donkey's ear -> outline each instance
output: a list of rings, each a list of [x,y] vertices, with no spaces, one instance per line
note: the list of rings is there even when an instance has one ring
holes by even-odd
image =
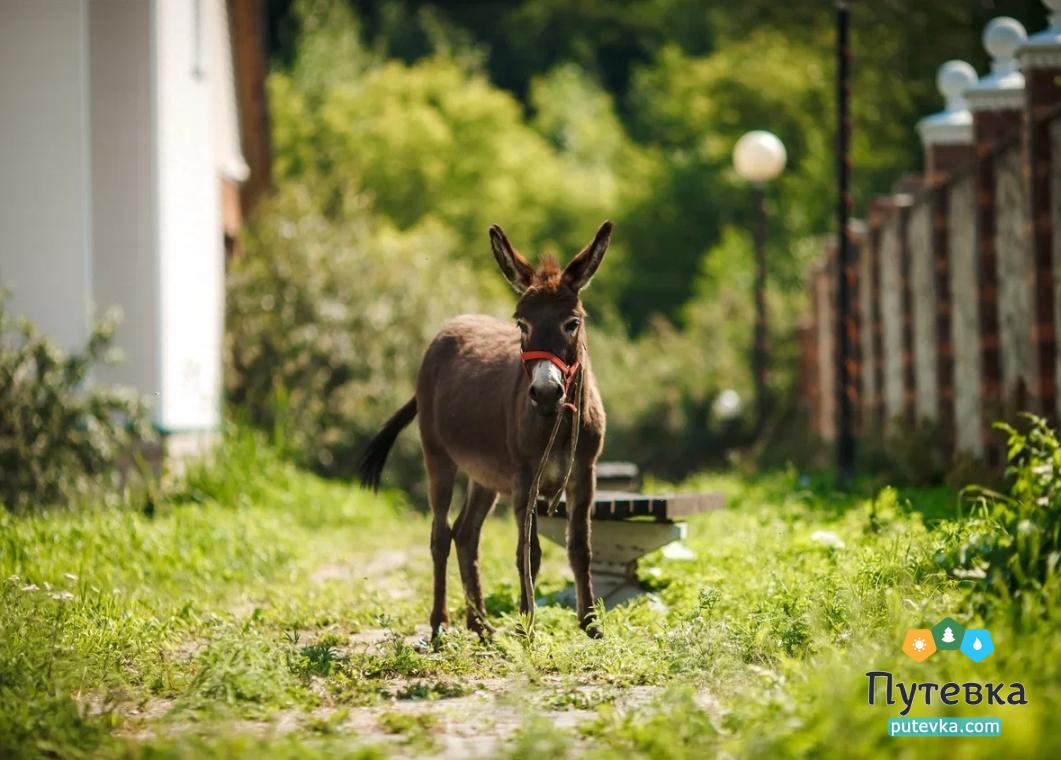
[[[511,244],[499,225],[491,225],[489,232],[492,252],[504,276],[511,286],[520,294],[526,291],[533,281],[534,269],[529,263]]]
[[[612,221],[605,221],[598,230],[592,242],[578,254],[573,259],[564,270],[563,277],[566,284],[577,292],[587,286],[597,270],[609,245],[613,226]]]

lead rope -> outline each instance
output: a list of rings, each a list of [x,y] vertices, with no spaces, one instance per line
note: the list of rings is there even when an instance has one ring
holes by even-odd
[[[534,581],[531,569],[530,551],[531,543],[531,534],[540,488],[540,482],[556,439],[563,417],[564,403],[558,411],[554,424],[531,486],[524,524],[524,534],[526,538],[522,559],[524,575],[528,580],[528,589],[529,597],[524,599],[528,617],[527,633],[529,638],[533,623],[535,604]],[[575,392],[575,402],[573,406],[571,445],[568,467],[562,483],[548,505],[547,516],[553,516],[568,483],[573,468],[578,438],[578,429],[580,425],[582,368],[580,364],[574,386]]]
[[[576,402],[573,406],[573,411],[570,449],[568,466],[562,483],[547,508],[547,516],[554,516],[561,497],[565,491],[574,465],[580,426],[582,369],[580,365],[574,385]]]

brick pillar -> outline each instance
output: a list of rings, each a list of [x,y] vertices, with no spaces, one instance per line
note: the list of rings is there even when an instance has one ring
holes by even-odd
[[[965,91],[977,82],[977,76],[972,66],[964,61],[952,60],[942,64],[937,74],[937,86],[945,101],[944,110],[921,119],[917,125],[924,152],[925,178],[927,184],[939,183],[956,170],[971,163],[975,156],[972,139],[972,117],[965,98]]]
[[[1002,460],[998,439],[990,424],[1002,414],[999,308],[998,254],[995,243],[996,223],[996,183],[994,156],[998,149],[1020,133],[1024,107],[1024,78],[1017,68],[1016,51],[1027,38],[1023,27],[1013,19],[997,18],[989,23],[984,33],[984,46],[992,58],[992,71],[965,92],[973,120],[973,137],[977,160],[976,175],[979,322],[980,332],[985,459],[993,464]]]
[[[1061,115],[1061,2],[1049,2],[1045,5],[1054,8],[1049,28],[1031,37],[1017,52],[1025,77],[1024,148],[1024,172],[1028,190],[1029,208],[1029,239],[1031,244],[1033,305],[1032,344],[1036,359],[1036,382],[1031,390],[1036,411],[1055,421],[1059,419],[1057,377],[1057,326],[1055,322],[1055,284],[1053,250],[1055,245],[1051,206],[1057,204],[1057,199],[1052,198],[1051,175],[1054,160],[1050,124]]]
[[[974,129],[977,153],[976,190],[977,205],[978,291],[982,381],[981,388],[984,414],[985,458],[994,465],[1002,460],[997,436],[991,426],[1002,413],[998,264],[995,240],[996,219],[995,170],[993,158],[998,140],[1020,128],[1021,116],[1018,111],[988,113],[976,116]]]
[[[940,144],[925,146],[925,179],[928,184],[937,184],[943,182],[954,173],[968,167],[975,159],[975,148],[971,141],[965,144],[940,145]]]

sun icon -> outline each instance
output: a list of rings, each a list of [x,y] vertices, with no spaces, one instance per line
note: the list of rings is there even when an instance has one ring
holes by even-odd
[[[906,654],[917,662],[922,662],[936,652],[937,648],[930,629],[909,629],[906,634],[902,650]]]

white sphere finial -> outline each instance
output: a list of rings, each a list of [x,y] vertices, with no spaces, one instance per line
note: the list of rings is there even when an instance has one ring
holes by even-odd
[[[1026,45],[1027,35],[1023,25],[1011,17],[996,17],[986,25],[983,35],[983,45],[992,58],[991,71],[965,92],[971,111],[1000,110],[1021,110],[1024,106],[1025,78],[1020,69],[1016,55]]]
[[[1050,12],[1048,18],[1049,27],[1046,32],[1061,30],[1061,0],[1042,0],[1043,4]],[[1034,36],[1041,37],[1041,33]],[[1053,41],[1056,42],[1056,36]]]
[[[733,153],[733,160],[736,171],[745,180],[755,183],[767,182],[776,178],[784,168],[787,160],[787,154],[783,144],[777,136],[770,132],[762,130],[754,130],[743,135],[736,144]]]
[[[983,35],[983,43],[986,50],[993,59],[993,70],[1003,66],[1007,69],[1015,68],[1015,56],[1017,49],[1027,38],[1027,33],[1023,25],[1015,19],[1010,17],[998,17],[991,20],[985,28]]]
[[[976,83],[978,79],[975,69],[967,62],[960,60],[951,60],[944,63],[938,71],[936,81],[938,89],[943,96],[948,110],[959,110],[965,107],[964,92]]]
[[[1050,12],[1048,16],[1048,27],[1029,37],[1020,46],[1017,53],[1022,70],[1033,69],[1057,69],[1058,53],[1061,49],[1061,0],[1042,0],[1043,4]]]
[[[967,91],[977,85],[979,81],[975,70],[969,63],[959,60],[949,60],[938,69],[936,81],[938,89],[945,99],[945,109],[922,119],[918,123],[917,128],[923,143],[926,147],[936,145],[968,145],[972,139],[972,117],[965,95]]]

